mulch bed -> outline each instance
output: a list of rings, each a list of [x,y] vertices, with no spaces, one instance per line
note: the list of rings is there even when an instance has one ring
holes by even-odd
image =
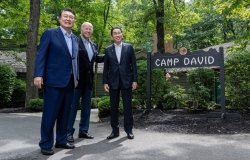
[[[250,133],[250,112],[243,112],[233,111],[233,113],[240,113],[237,115],[241,116],[236,118],[232,117],[220,118],[221,117],[213,118],[209,118],[209,112],[196,112],[185,110],[178,109],[178,110],[163,111],[158,109],[153,109],[145,113],[145,110],[134,110],[134,128],[140,129],[144,129],[159,132],[172,133],[195,134],[239,134]],[[29,110],[24,108],[3,108],[5,109],[0,109],[0,113],[12,113],[33,112]],[[106,122],[110,120],[108,116],[105,118],[101,118],[101,121]],[[121,127],[123,125],[123,116],[120,116]]]
[[[250,113],[240,113],[236,111],[232,113],[237,113],[238,117],[231,117],[219,118],[221,117],[215,118],[209,118],[209,112],[194,113],[194,112],[183,110],[176,110],[168,111],[164,112],[158,109],[154,109],[146,113],[143,112],[134,114],[135,128],[145,129],[160,132],[174,133],[197,134],[233,134],[246,133],[250,133]]]

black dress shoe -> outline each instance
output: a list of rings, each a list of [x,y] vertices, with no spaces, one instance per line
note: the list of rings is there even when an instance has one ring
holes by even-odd
[[[68,143],[64,144],[55,144],[55,148],[59,148],[68,149],[73,149],[76,147],[72,144]]]
[[[111,139],[115,138],[119,136],[119,133],[116,133],[112,132],[107,138],[107,139]]]
[[[73,135],[68,135],[67,137],[67,141],[70,143],[74,143],[74,140]]]
[[[129,139],[134,139],[134,137],[133,133],[127,133],[128,140]]]
[[[54,153],[55,152],[51,149],[41,149],[41,153],[44,155],[53,155]]]
[[[78,137],[81,138],[92,139],[95,138],[88,133],[79,133]]]

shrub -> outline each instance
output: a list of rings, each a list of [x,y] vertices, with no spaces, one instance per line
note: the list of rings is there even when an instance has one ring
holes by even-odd
[[[190,87],[188,90],[190,101],[191,101],[193,105],[191,107],[196,110],[197,109],[207,109],[208,106],[211,101],[212,97],[212,95],[211,97],[214,87],[214,79],[215,75],[213,70],[208,68],[199,68],[192,70],[188,71],[187,76],[188,81],[190,85]]]
[[[147,73],[147,61],[143,60],[139,60],[137,61],[138,75],[138,88],[133,94],[134,98],[138,100],[141,106],[145,106],[147,98],[146,91],[146,87],[147,77],[146,79]]]
[[[11,66],[3,64],[0,64],[0,98],[0,106],[2,106],[7,103],[10,102],[12,93],[14,89],[15,80],[16,76],[16,74],[14,70]]]
[[[151,75],[152,73],[151,86],[151,105],[159,108],[163,108],[163,104],[162,103],[163,97],[167,92],[168,91],[171,84],[171,82],[170,81],[166,81],[165,76],[164,77],[165,73],[164,70],[160,69],[153,69]],[[147,64],[145,60],[139,60],[138,62],[137,60],[138,68],[138,89],[134,92],[134,96],[139,102],[141,106],[145,106],[147,98],[146,92],[147,78],[146,79],[147,73]]]
[[[98,115],[100,118],[103,117],[110,115],[110,97],[108,96],[104,96],[102,97],[101,97],[98,103]],[[123,112],[123,107],[121,99],[119,103],[119,109],[118,107],[119,113],[120,114],[124,113]]]
[[[42,111],[43,107],[43,99],[37,98],[35,99],[31,99],[29,103],[29,105],[30,106],[26,107],[32,111]]]
[[[226,96],[229,103],[229,108],[244,109],[248,109],[250,106],[250,75],[249,77],[250,69],[250,51],[245,51],[240,50],[242,51],[237,51],[230,54],[227,58],[225,65],[225,75],[226,79],[225,82],[225,86]]]
[[[94,108],[98,108],[98,102],[102,99],[99,97],[94,97],[96,98],[91,98],[91,107]]]
[[[182,86],[178,85],[171,85],[171,86],[168,92],[163,97],[163,105],[165,110],[168,109],[180,108],[186,106],[187,104],[188,98],[188,94],[187,96],[186,91]]]
[[[104,96],[102,97],[101,97],[99,101],[97,107],[98,105],[98,116],[100,117],[104,117],[110,114],[110,100],[108,96]]]
[[[11,97],[11,101],[10,103],[12,107],[24,107],[25,103],[26,86],[26,85],[25,81],[24,81],[20,79],[16,79],[15,81],[14,90]]]
[[[134,108],[138,108],[140,105],[140,103],[138,99],[134,99],[133,97],[132,102],[132,107]]]

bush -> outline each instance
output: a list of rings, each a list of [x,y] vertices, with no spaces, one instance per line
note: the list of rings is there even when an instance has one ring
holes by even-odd
[[[193,109],[207,109],[212,99],[212,95],[214,88],[214,79],[215,75],[213,70],[208,68],[198,68],[187,72],[187,78],[190,85],[190,87],[188,90],[190,101],[191,101],[193,105],[190,107]]]
[[[134,93],[133,91],[134,98],[138,100],[141,106],[145,106],[147,98],[146,91],[146,87],[147,77],[146,79],[147,73],[147,61],[145,60],[139,60],[137,61],[138,75],[138,88]]]
[[[94,108],[98,108],[98,104],[101,99],[100,97],[94,97],[96,98],[91,98],[91,107]]]
[[[12,94],[11,99],[10,105],[13,107],[24,107],[25,103],[26,85],[25,81],[24,81],[20,79],[16,79],[15,81],[14,90]]]
[[[101,119],[101,117],[105,117],[109,115],[110,115],[110,97],[108,96],[105,96],[101,97],[97,105],[98,107],[98,115]],[[119,109],[118,107],[119,113],[120,114],[124,113],[123,112],[123,107],[121,99],[119,103]]]
[[[250,51],[244,51],[240,51],[234,52],[230,54],[227,58],[225,65],[225,78],[226,76],[225,85],[225,91],[226,97],[229,103],[229,108],[240,109],[249,109],[250,105],[250,75],[249,77],[250,69]]]
[[[171,84],[171,82],[166,80],[164,74],[165,76],[165,71],[161,69],[153,69],[151,75],[152,73],[151,88],[151,102],[152,106],[163,109],[163,105],[162,103],[163,97],[168,91]],[[134,97],[139,101],[141,106],[145,106],[147,98],[146,92],[147,78],[146,79],[147,73],[147,62],[144,60],[139,60],[138,62],[137,60],[138,68],[138,88],[134,93]]]
[[[32,111],[42,111],[43,107],[43,99],[37,98],[35,99],[31,99],[29,103],[29,105],[30,106],[26,107]]]
[[[3,64],[0,64],[0,98],[0,106],[3,106],[9,102],[10,102],[12,93],[14,89],[15,80],[16,76],[16,74],[14,70],[11,66]]]
[[[109,96],[104,96],[102,97],[101,97],[97,105],[98,107],[98,116],[100,117],[104,117],[109,115],[110,113],[110,101]]]
[[[179,108],[183,107],[187,105],[188,98],[188,94],[187,96],[186,91],[182,86],[178,85],[172,85],[168,93],[163,96],[163,109],[167,110],[168,109],[172,109]]]
[[[134,108],[138,108],[140,105],[140,103],[138,99],[134,99],[133,97],[132,102],[132,107]]]

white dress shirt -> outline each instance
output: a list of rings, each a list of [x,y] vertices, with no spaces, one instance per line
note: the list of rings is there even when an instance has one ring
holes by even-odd
[[[117,57],[118,63],[120,63],[121,54],[122,46],[122,42],[119,44],[114,43],[116,55]]]
[[[67,46],[72,57],[72,32],[70,32],[70,33],[65,30],[65,29],[60,26],[61,29],[63,33],[65,40],[67,44]]]

